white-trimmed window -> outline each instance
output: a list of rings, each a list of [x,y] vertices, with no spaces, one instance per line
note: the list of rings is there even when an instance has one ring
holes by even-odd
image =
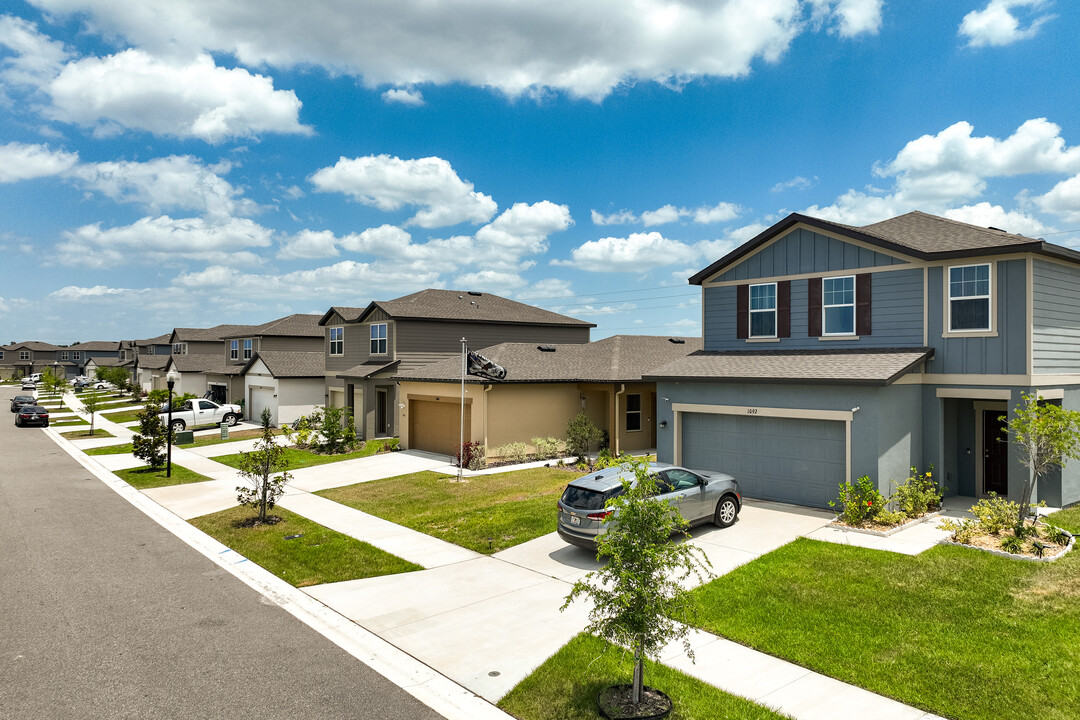
[[[855,335],[855,276],[845,276],[843,277],[822,278],[822,326],[824,335]]]
[[[631,432],[640,431],[642,427],[641,394],[627,394],[626,399],[626,431]]]
[[[69,360],[69,351],[61,351],[60,354],[60,360]]]
[[[370,354],[375,355],[383,355],[387,354],[387,323],[378,323],[370,325]]]
[[[771,338],[776,337],[777,310],[777,288],[776,283],[749,285],[749,338]]]
[[[72,351],[72,360],[81,360],[81,351]]]
[[[948,274],[949,319],[948,326],[950,332],[981,331],[991,331],[991,268],[989,263],[985,264],[949,267]]]
[[[243,359],[247,360],[252,357],[253,349],[253,339],[243,339]]]
[[[178,342],[173,344],[172,349],[173,354],[180,355],[187,355],[187,342]]]
[[[230,340],[230,359],[235,360],[239,359],[239,341],[235,339]]]
[[[343,337],[344,327],[331,327],[329,330],[329,353],[333,356],[342,356],[344,353]]]
[[[19,352],[19,359],[24,361],[31,359],[31,352],[24,350]]]

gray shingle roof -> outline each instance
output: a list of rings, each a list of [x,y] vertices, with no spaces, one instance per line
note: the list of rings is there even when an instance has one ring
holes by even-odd
[[[325,355],[321,352],[302,352],[268,351],[258,353],[243,367],[242,374],[246,373],[257,359],[262,361],[274,378],[297,377],[323,377],[325,372]],[[314,316],[317,321],[319,316]]]
[[[167,333],[156,337],[133,341],[135,345],[140,347],[152,345],[165,345],[170,344],[171,333]]]
[[[365,378],[390,367],[398,365],[399,361],[388,361],[376,360],[366,362],[341,372],[335,376],[339,378],[351,378],[356,379]]]
[[[90,362],[99,367],[123,367],[133,364],[134,360],[122,360],[118,358],[110,357],[95,357],[88,360]]]
[[[175,328],[173,332],[177,342],[192,341],[210,341],[221,340],[227,337],[232,337],[249,334],[251,329],[258,326],[244,325],[223,324],[209,328]]]
[[[505,368],[507,372],[506,382],[627,382],[638,381],[653,369],[670,363],[702,348],[701,338],[672,338],[661,336],[619,335],[589,343],[572,344],[504,343],[478,350],[484,356]],[[456,357],[396,376],[402,380],[461,381],[461,358]],[[475,382],[488,382],[480,378],[466,378]],[[554,348],[548,352],[540,348]]]
[[[228,375],[239,375],[243,366],[230,364],[221,354],[191,354],[189,355],[175,355],[171,356],[173,367],[180,372],[205,373]]]
[[[223,338],[246,337],[284,336],[295,337],[322,337],[325,333],[319,325],[320,316],[307,314],[294,314],[285,317],[276,319],[257,326],[248,326],[244,329],[234,334],[227,334],[222,336]]]
[[[336,313],[347,322],[352,322],[357,320],[364,312],[366,308],[360,308],[340,306],[332,306],[321,318],[318,323],[321,327],[326,324],[332,314]]]
[[[147,369],[157,369],[164,368],[171,356],[167,355],[139,355],[138,364],[140,368]]]
[[[17,342],[3,347],[4,350],[13,350],[21,348],[26,348],[35,351],[48,352],[60,349],[58,346],[39,341],[26,341],[22,342]]]
[[[773,351],[696,352],[669,364],[657,368],[647,376],[652,379],[705,380],[716,382],[822,383],[833,384],[889,385],[933,355],[933,348],[898,348],[819,351],[815,350]]]
[[[72,345],[67,348],[71,350],[100,351],[118,351],[120,344],[118,341],[89,341]]]
[[[479,321],[497,323],[577,326],[595,328],[594,324],[491,294],[437,289],[427,289],[394,300],[373,302],[358,319],[377,307],[393,318],[450,321]]]

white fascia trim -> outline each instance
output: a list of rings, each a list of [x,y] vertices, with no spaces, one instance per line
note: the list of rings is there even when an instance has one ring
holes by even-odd
[[[766,417],[844,421],[852,420],[854,413],[850,411],[839,411],[797,408],[783,408],[752,406],[711,405],[687,403],[672,403],[672,412],[685,412]]]

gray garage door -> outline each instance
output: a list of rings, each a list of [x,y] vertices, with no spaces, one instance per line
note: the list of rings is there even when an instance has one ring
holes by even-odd
[[[247,416],[249,420],[257,423],[261,422],[261,413],[264,408],[269,408],[271,412],[271,424],[276,424],[277,420],[276,405],[273,388],[260,386],[250,386],[250,411]]]
[[[735,476],[744,495],[755,498],[780,501],[815,507],[828,507],[827,503],[837,497],[838,484],[844,480],[846,472],[846,450],[845,423],[837,421],[694,413],[682,413],[682,464],[690,468],[722,471]]]

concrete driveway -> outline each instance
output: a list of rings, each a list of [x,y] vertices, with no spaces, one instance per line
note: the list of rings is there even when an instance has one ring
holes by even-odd
[[[310,595],[486,699],[497,701],[585,627],[589,608],[579,601],[562,613],[559,609],[574,582],[600,566],[591,552],[567,545],[553,533],[487,557],[482,556],[411,573],[330,584],[303,589]],[[827,524],[834,515],[821,511],[767,502],[747,501],[735,526],[724,529],[707,526],[693,529],[691,543],[703,549],[718,576]]]

